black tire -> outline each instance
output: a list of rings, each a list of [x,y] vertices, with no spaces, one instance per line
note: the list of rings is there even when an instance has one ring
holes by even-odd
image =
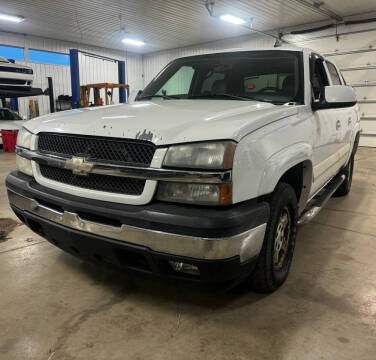
[[[353,174],[354,162],[354,155],[351,155],[350,159],[348,163],[344,169],[342,173],[346,176],[345,180],[343,182],[334,194],[335,197],[345,196],[350,192],[351,188]]]
[[[274,291],[282,285],[288,276],[294,252],[296,236],[297,216],[297,201],[295,191],[289,184],[283,183],[279,183],[269,199],[270,211],[270,219],[267,226],[263,246],[256,265],[255,269],[250,278],[250,284],[253,290],[264,293],[269,293]],[[281,235],[281,224],[287,213],[290,226],[289,232],[285,233],[286,229],[283,229],[284,237],[283,243],[286,250],[283,252],[284,258],[278,259],[282,252],[278,248],[281,241],[277,234],[277,229]],[[275,261],[279,259],[279,262]]]

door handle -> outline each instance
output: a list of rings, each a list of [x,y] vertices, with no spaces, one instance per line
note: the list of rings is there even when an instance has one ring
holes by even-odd
[[[350,116],[348,119],[348,124],[349,126],[352,122],[352,118]]]
[[[341,127],[341,123],[338,119],[336,123],[336,130],[338,131]]]

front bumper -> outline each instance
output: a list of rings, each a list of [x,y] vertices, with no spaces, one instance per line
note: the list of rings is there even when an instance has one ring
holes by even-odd
[[[46,188],[36,183],[34,179],[19,172],[14,172],[7,176],[6,182],[10,204],[19,218],[35,231],[57,246],[75,255],[88,259],[107,263],[129,269],[204,282],[227,282],[244,277],[249,273],[261,249],[270,209],[266,203],[248,203],[236,205],[229,208],[207,208],[177,205],[156,202],[143,206],[116,204],[73,196]],[[201,276],[196,277],[174,271],[169,264],[170,260],[183,262],[197,266]]]

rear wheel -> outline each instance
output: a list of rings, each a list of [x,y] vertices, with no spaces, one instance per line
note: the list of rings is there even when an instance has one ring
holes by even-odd
[[[287,278],[291,264],[295,245],[297,218],[297,201],[295,191],[289,184],[283,183],[279,183],[269,200],[270,208],[270,219],[268,224],[262,249],[255,269],[250,279],[251,287],[256,291],[265,293],[272,292],[279,288]]]
[[[351,155],[350,159],[348,163],[343,172],[343,173],[346,177],[342,184],[340,186],[337,190],[334,195],[336,197],[344,196],[348,194],[350,192],[351,188],[353,174],[354,162],[354,155]]]

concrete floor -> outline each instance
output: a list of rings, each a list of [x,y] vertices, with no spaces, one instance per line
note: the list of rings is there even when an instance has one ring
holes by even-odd
[[[209,294],[146,280],[137,280],[90,265],[60,251],[19,223],[8,206],[4,184],[5,175],[15,168],[14,154],[0,153],[0,230],[4,232],[0,244],[0,359],[16,360],[21,359],[133,359],[232,359],[236,360],[255,359],[376,359],[376,149],[360,148],[357,155],[352,192],[345,198],[331,199],[327,206],[312,223],[299,228],[295,255],[289,279],[279,291],[267,296],[250,293]]]

